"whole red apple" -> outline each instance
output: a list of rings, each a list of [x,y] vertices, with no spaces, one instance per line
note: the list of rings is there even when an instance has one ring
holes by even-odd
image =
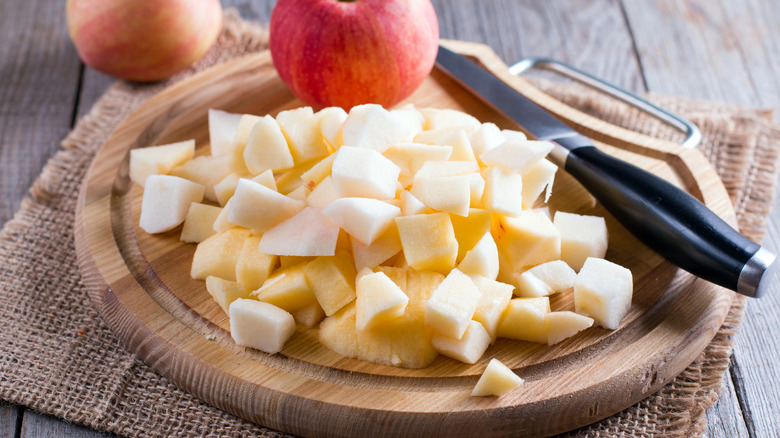
[[[100,71],[119,78],[138,81],[153,81],[167,78],[190,66],[207,52],[221,30],[222,12],[219,0],[67,0],[66,9],[69,32],[80,56],[84,63]]]
[[[347,110],[358,104],[373,103],[390,107],[409,95],[421,84],[433,67],[438,47],[439,30],[437,20],[432,4],[427,0],[279,0],[272,13],[270,25],[270,50],[274,64],[280,76],[298,98],[307,104],[316,107],[339,106]]]

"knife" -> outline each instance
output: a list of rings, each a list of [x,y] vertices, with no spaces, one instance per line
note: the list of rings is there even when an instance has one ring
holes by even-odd
[[[440,46],[435,63],[444,72],[495,109],[520,125],[538,140],[549,141],[555,145],[548,158],[579,181],[618,221],[644,244],[675,265],[703,279],[750,297],[760,297],[765,293],[773,277],[777,264],[773,253],[743,236],[694,197],[670,183],[638,167],[601,152],[590,139],[580,134],[488,71],[465,57]]]

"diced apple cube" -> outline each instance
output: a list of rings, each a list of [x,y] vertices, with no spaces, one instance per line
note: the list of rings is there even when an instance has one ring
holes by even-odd
[[[458,269],[467,274],[472,276],[477,275],[494,280],[497,278],[499,271],[499,260],[497,247],[491,233],[488,230],[472,249],[468,251],[458,266]]]
[[[274,191],[278,191],[275,178],[272,170],[267,170],[251,178],[251,180],[269,188]]]
[[[524,380],[518,376],[510,369],[497,359],[493,358],[491,360],[472,391],[471,396],[501,396],[508,393],[522,384]]]
[[[459,175],[470,174],[479,172],[479,167],[477,163],[472,161],[426,161],[419,170],[415,173],[413,183],[417,183],[419,180],[433,178]]]
[[[233,173],[230,156],[197,156],[190,160],[185,162],[171,170],[170,175],[177,176],[195,182],[204,186],[205,190],[204,196],[208,200],[214,202],[218,201],[214,190],[214,186],[229,174]]]
[[[439,353],[464,363],[473,364],[480,359],[491,343],[491,338],[483,325],[476,321],[472,320],[469,323],[465,332],[461,339],[455,339],[439,334],[434,334],[431,341],[434,347]]]
[[[324,108],[314,115],[319,119],[320,132],[325,139],[334,149],[338,149],[343,145],[342,132],[342,125],[348,115],[342,108],[333,106]]]
[[[304,270],[305,264],[301,263],[292,267],[279,270],[264,283],[262,287],[254,291],[252,295],[261,301],[267,302],[283,309],[289,312],[293,312],[318,302],[306,278]]]
[[[184,222],[190,205],[202,201],[205,189],[202,185],[178,177],[167,175],[151,175],[146,180],[146,184],[143,196],[139,225],[145,231],[151,234],[160,233],[171,230]]]
[[[538,162],[527,172],[523,176],[522,198],[523,202],[523,208],[529,209],[533,208],[535,202],[544,191],[544,202],[548,201],[552,193],[552,189],[556,172],[557,172],[557,166],[548,160],[544,159]]]
[[[458,243],[450,216],[446,213],[432,213],[398,217],[395,219],[402,245],[404,256],[410,266],[418,270],[430,270],[444,273],[449,271],[454,267],[458,251]]]
[[[144,186],[147,178],[152,175],[167,174],[175,167],[193,158],[195,153],[195,140],[185,141],[164,145],[133,149],[130,152],[130,161],[129,170],[130,178],[139,185]]]
[[[379,105],[371,104],[353,106],[342,126],[342,134],[344,145],[360,148],[372,149],[380,153],[384,152],[388,148],[401,142],[407,142],[412,140],[414,133],[397,114],[391,113]]]
[[[607,260],[598,258],[588,258],[583,265],[574,283],[574,290],[575,312],[593,318],[596,325],[609,329],[616,329],[630,308],[633,294],[633,283],[631,271],[621,266]]]
[[[485,176],[485,192],[483,196],[483,205],[487,209],[506,216],[518,216],[523,209],[522,196],[523,182],[523,178],[520,174],[509,172],[499,167],[493,167],[488,169]]]
[[[410,192],[407,190],[405,190],[400,193],[399,198],[401,203],[400,207],[404,216],[418,214],[428,213],[432,211],[432,209],[423,203]]]
[[[446,137],[462,129],[462,127],[454,126],[437,129],[425,130],[415,135],[413,140],[415,143],[419,143],[431,145],[435,145],[438,140],[442,138]]]
[[[461,262],[467,252],[474,248],[482,238],[486,232],[490,231],[491,227],[491,212],[487,210],[471,208],[467,217],[455,215],[451,215],[451,220],[456,239],[458,243],[458,250],[457,261]]]
[[[355,280],[357,274],[349,253],[345,251],[338,251],[335,256],[327,257],[318,257],[306,264],[304,270],[308,282],[319,304],[328,317],[356,299]]]
[[[553,144],[545,141],[516,141],[509,140],[496,147],[481,154],[479,158],[485,165],[501,167],[508,171],[523,174],[529,170],[549,153],[553,148]]]
[[[286,269],[300,264],[307,263],[315,259],[317,257],[309,256],[279,256],[279,269]]]
[[[234,196],[231,200],[227,220],[232,223],[261,232],[265,232],[282,221],[291,217],[303,209],[305,205],[304,201],[294,200],[253,181],[246,179],[241,179],[238,183]]]
[[[236,264],[246,239],[250,236],[250,231],[242,228],[233,228],[212,236],[198,244],[195,251],[191,268],[191,278],[203,280],[210,275],[236,282]]]
[[[443,146],[418,143],[400,143],[389,148],[382,154],[408,173],[407,179],[414,176],[423,166],[427,161],[445,161],[449,160],[454,149],[450,146]],[[411,181],[410,179],[404,186],[408,186]]]
[[[190,243],[199,243],[216,233],[213,227],[214,223],[221,212],[223,208],[201,203],[193,202],[189,207],[180,236],[180,240]]]
[[[284,220],[263,233],[259,246],[261,251],[267,254],[294,256],[330,256],[335,254],[336,246],[339,233],[339,226],[334,223],[317,208],[306,207],[293,216]]]
[[[301,185],[286,195],[291,199],[305,201],[308,197],[312,190],[305,186],[306,185]]]
[[[226,204],[220,211],[215,220],[213,226],[213,230],[218,234],[233,228],[238,226],[228,221],[228,211],[229,213],[231,198]]]
[[[332,167],[332,178],[337,191],[341,197],[361,197],[381,199],[391,199],[395,197],[400,168],[390,160],[374,150],[344,146],[338,151]]]
[[[409,131],[409,135],[412,137],[422,131],[425,120],[423,116],[413,104],[409,104],[396,108],[390,110],[390,113],[403,123]]]
[[[592,326],[594,322],[592,318],[569,311],[558,311],[548,313],[545,317],[545,323],[548,335],[548,345],[553,345],[558,343],[565,339],[570,337],[583,330]]]
[[[242,115],[215,109],[208,109],[208,121],[210,146],[211,156],[229,155],[232,151],[232,144]]]
[[[508,129],[502,129],[501,132],[507,141],[520,142],[527,141],[528,139],[526,134],[520,131]]]
[[[333,163],[338,154],[333,153],[319,161],[308,170],[300,175],[304,183],[304,186],[310,189],[314,189],[318,185],[326,178],[331,175]]]
[[[319,162],[316,158],[299,164],[297,162],[295,167],[284,171],[276,176],[277,191],[285,195],[305,184],[301,176],[309,170],[316,164]]]
[[[212,276],[208,276],[206,279],[206,286],[207,290],[217,304],[224,310],[225,314],[228,314],[230,304],[237,299],[250,297],[252,290],[239,283]]]
[[[476,321],[480,322],[485,328],[492,340],[496,339],[498,324],[513,295],[513,286],[486,278],[481,276],[472,276],[472,280],[477,287],[481,294],[473,318]]]
[[[401,251],[402,247],[397,227],[391,225],[384,233],[377,238],[368,246],[358,239],[350,237],[355,267],[358,271],[366,267],[373,268],[386,261]]]
[[[440,334],[457,339],[461,339],[476,309],[481,294],[469,276],[454,268],[445,278],[443,282],[436,288],[426,304],[425,311],[425,324]]]
[[[267,254],[261,251],[259,247],[261,239],[258,235],[247,237],[236,261],[236,281],[253,290],[260,288],[269,277],[275,268],[278,262],[278,256]]]
[[[289,338],[293,335],[296,326],[294,319],[290,313],[270,304],[251,299],[237,299],[230,306],[229,310],[231,335],[236,344],[260,350],[270,354],[274,354],[280,351]]]
[[[327,176],[310,192],[306,199],[306,203],[310,206],[318,208],[324,208],[334,201],[340,198],[339,194],[337,192],[331,176]]]
[[[357,297],[356,302],[356,327],[360,331],[372,328],[388,320],[399,317],[403,314],[410,298],[386,275],[382,272],[377,272],[364,275],[357,281],[356,288]]]
[[[554,260],[533,267],[524,272],[516,275],[516,294],[522,297],[534,297],[545,296],[568,289],[573,287],[577,273],[563,260]]]
[[[561,259],[567,262],[575,271],[579,271],[585,261],[588,257],[601,258],[605,256],[608,245],[608,232],[604,218],[599,216],[581,215],[557,211],[552,222],[561,234]]]
[[[293,167],[294,161],[287,141],[279,125],[275,119],[268,114],[258,120],[254,125],[243,152],[243,159],[247,169],[251,174],[256,175],[268,170],[276,171]]]
[[[515,272],[523,270],[528,267],[550,261],[560,259],[561,236],[558,230],[546,215],[533,211],[526,210],[516,217],[500,217],[498,226],[494,230],[494,235],[499,251],[503,253],[510,269]]]
[[[239,180],[243,177],[236,173],[231,173],[214,185],[214,191],[219,205],[224,207],[229,199],[233,196],[234,192]]]
[[[471,193],[469,176],[465,175],[457,175],[453,176],[428,178],[415,181],[410,191],[415,197],[429,207],[435,210],[456,214],[462,216],[467,216],[470,207]]]
[[[452,154],[450,159],[454,161],[477,161],[475,156],[467,134],[462,128],[454,133],[436,140],[436,145],[444,145],[452,147]]]
[[[483,123],[470,135],[470,141],[473,152],[477,157],[483,153],[503,143],[505,139],[500,130],[494,123]]]
[[[515,339],[541,343],[547,343],[547,330],[545,324],[545,315],[550,313],[550,306],[549,297],[528,298],[515,298],[510,301],[497,327],[497,336],[511,339]]]
[[[243,114],[240,119],[232,143],[230,156],[231,162],[231,168],[233,172],[242,173],[247,173],[247,168],[244,162],[244,152],[249,139],[255,124],[263,118],[258,116],[249,114]]]
[[[424,129],[429,130],[456,127],[470,133],[478,129],[481,124],[478,119],[462,111],[446,108],[447,109],[424,108],[419,110],[425,119]]]
[[[326,316],[324,311],[317,302],[291,313],[294,319],[299,324],[307,328],[312,328],[322,321]]]
[[[369,198],[339,198],[321,211],[326,216],[352,236],[369,245],[393,224],[393,220],[401,214],[400,208],[378,200]]]
[[[283,111],[276,116],[276,120],[288,142],[289,148],[295,163],[300,164],[310,160],[326,156],[329,152],[327,145],[323,140],[319,124],[319,119],[314,114],[312,108],[308,107],[302,107],[300,108]]]

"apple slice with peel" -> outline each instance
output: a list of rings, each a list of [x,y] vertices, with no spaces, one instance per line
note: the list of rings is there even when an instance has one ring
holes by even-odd
[[[348,146],[342,146],[333,162],[331,174],[335,186],[340,197],[360,197],[380,199],[394,199],[397,189],[398,179],[401,169],[393,162],[376,151],[371,149],[366,149]]]
[[[299,256],[331,256],[335,254],[339,231],[339,226],[334,223],[318,209],[313,207],[306,207],[291,217],[284,220],[266,231],[262,235],[259,246],[260,251],[272,255]]]
[[[139,225],[146,232],[152,234],[159,233],[171,230],[184,222],[189,208],[192,203],[202,201],[205,189],[202,185],[178,177],[167,175],[151,175],[146,180],[146,189],[143,195]]]
[[[292,199],[249,179],[242,179],[238,182],[234,196],[230,201],[227,218],[228,222],[261,232],[265,232],[277,224],[297,213],[305,207],[305,202]]]
[[[565,339],[570,337],[583,330],[592,326],[594,322],[592,318],[569,311],[558,311],[548,313],[545,317],[545,324],[548,336],[548,345],[553,345],[558,343]]]
[[[237,299],[229,306],[230,328],[231,336],[238,345],[254,348],[270,354],[278,353],[293,334],[296,327],[293,316],[288,312],[268,303],[250,299]]]
[[[497,359],[492,358],[472,391],[471,396],[501,396],[508,393],[522,384],[524,380],[518,376],[509,368]]]
[[[210,150],[212,156],[229,155],[232,151],[232,144],[242,116],[242,114],[237,114],[215,109],[208,109],[208,119]]]
[[[130,152],[130,161],[129,170],[130,178],[139,185],[144,186],[147,178],[152,175],[167,174],[175,167],[193,158],[195,153],[195,140],[186,141],[151,147],[132,149]]]
[[[354,147],[372,149],[380,153],[399,143],[412,141],[415,134],[398,115],[390,112],[379,105],[373,104],[353,106],[342,126],[342,134],[344,145]]]
[[[400,208],[379,200],[368,198],[340,198],[329,205],[321,212],[350,235],[365,244],[369,245],[392,225],[395,218],[401,215]]]

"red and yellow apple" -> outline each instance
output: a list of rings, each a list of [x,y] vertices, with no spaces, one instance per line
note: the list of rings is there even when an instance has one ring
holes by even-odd
[[[418,87],[431,71],[437,53],[439,32],[437,18],[429,0],[279,0],[272,13],[270,24],[270,50],[274,64],[282,79],[300,100],[314,107],[338,106],[347,110],[356,105],[370,103],[390,107],[409,95]]]
[[[81,58],[88,66],[118,78],[137,81],[154,81],[164,79],[190,66],[205,54],[217,37],[221,29],[222,11],[219,0],[67,0],[66,9],[69,33]]]

